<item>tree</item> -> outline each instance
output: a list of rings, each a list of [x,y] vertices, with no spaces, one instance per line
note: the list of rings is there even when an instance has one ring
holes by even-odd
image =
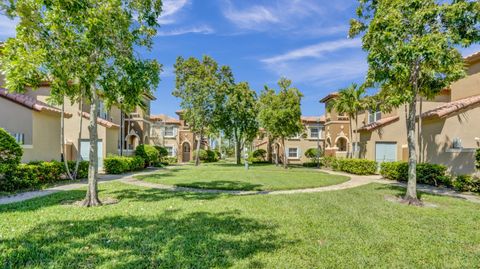
[[[174,67],[176,76],[176,88],[173,92],[174,96],[180,98],[185,120],[189,125],[193,132],[198,135],[197,152],[199,152],[201,143],[206,132],[212,127],[216,109],[217,100],[218,96],[222,96],[221,92],[223,83],[227,81],[231,80],[231,73],[228,67],[219,67],[213,58],[208,56],[204,56],[201,61],[193,57],[186,60],[182,57],[178,57]],[[197,167],[200,163],[199,153],[195,155],[195,164]]]
[[[7,40],[3,51],[2,68],[6,75],[6,86],[10,91],[23,92],[28,85],[36,90],[42,81],[49,81],[51,97],[54,103],[62,104],[65,97],[73,103],[83,97],[90,105],[89,136],[90,142],[88,182],[87,194],[83,204],[87,206],[100,205],[97,187],[98,160],[97,153],[98,149],[97,118],[99,111],[99,99],[103,100],[107,108],[117,104],[123,111],[130,111],[142,103],[142,95],[149,93],[158,85],[161,66],[155,61],[140,59],[135,52],[134,48],[145,45],[149,50],[152,45],[152,37],[156,35],[157,19],[161,12],[161,0],[82,0],[74,1],[18,0],[16,1],[4,1],[1,6],[9,16],[19,18],[16,37]]]
[[[283,158],[284,169],[288,167],[288,158],[285,146],[285,138],[291,137],[296,135],[303,131],[304,127],[301,120],[301,99],[303,96],[297,88],[290,87],[292,82],[285,78],[281,78],[278,83],[280,89],[277,95],[275,90],[265,87],[260,96],[259,105],[259,120],[262,127],[274,138],[279,138],[284,151]]]
[[[236,152],[236,163],[241,164],[241,152],[246,144],[247,143],[252,142],[258,132],[259,125],[257,119],[258,109],[257,96],[255,91],[251,90],[247,82],[241,82],[230,87],[226,94],[225,99],[222,103],[219,115],[217,125],[223,132],[228,139],[233,139],[235,144]]]
[[[419,204],[416,191],[416,164],[417,160],[415,126],[418,96],[425,92],[436,94],[453,82],[465,76],[464,63],[463,59],[456,46],[468,46],[480,39],[479,21],[480,17],[480,3],[476,1],[461,0],[447,1],[423,0],[359,0],[359,6],[357,10],[357,18],[351,20],[350,37],[354,37],[362,34],[363,47],[368,53],[369,68],[365,85],[380,88],[383,96],[389,96],[382,101],[394,107],[406,106],[406,125],[408,137],[409,165],[407,191],[404,199],[411,204]]]
[[[340,90],[337,97],[328,103],[327,111],[335,110],[338,113],[343,113],[347,114],[349,118],[350,140],[350,144],[351,144],[347,153],[347,157],[353,157],[354,152],[351,151],[354,147],[354,143],[358,144],[359,141],[358,136],[358,114],[360,110],[364,109],[364,104],[363,100],[365,92],[365,89],[362,87],[358,87],[356,83],[346,88]],[[353,137],[353,128],[352,119],[356,120],[355,121],[355,140]]]

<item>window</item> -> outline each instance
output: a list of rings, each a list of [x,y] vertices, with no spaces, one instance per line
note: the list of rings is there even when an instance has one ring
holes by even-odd
[[[174,157],[174,151],[172,146],[166,146],[165,149],[167,150],[168,154],[168,156],[172,157],[173,155]]]
[[[297,159],[299,154],[298,153],[298,148],[288,148],[288,158]]]
[[[108,111],[107,113],[106,108],[103,102],[99,102],[98,114],[98,118],[99,116],[100,118],[108,120]]]
[[[370,110],[369,113],[369,119],[368,123],[372,123],[380,120],[381,118],[381,111],[379,111],[378,109],[375,111]]]
[[[18,144],[23,145],[24,143],[24,134],[22,133],[13,133],[15,134],[11,134],[15,139]]]
[[[320,138],[320,128],[316,127],[317,128],[311,128],[310,131],[310,138],[314,138],[316,139]]]
[[[166,126],[165,129],[165,137],[172,137],[176,136],[174,134],[174,127],[172,126]]]
[[[452,148],[457,149],[461,149],[463,148],[462,144],[462,140],[459,138],[457,137],[453,139],[452,144]]]

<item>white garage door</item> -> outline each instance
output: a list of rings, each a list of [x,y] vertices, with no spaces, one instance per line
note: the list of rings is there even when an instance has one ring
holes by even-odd
[[[82,140],[80,146],[80,152],[82,160],[88,161],[89,160],[89,156],[90,142],[87,140]],[[98,142],[98,168],[101,169],[103,168],[103,143],[100,139]]]
[[[376,153],[375,151],[376,160],[378,163],[387,162],[393,162],[397,160],[397,145],[396,143],[382,142],[377,142],[376,145]]]

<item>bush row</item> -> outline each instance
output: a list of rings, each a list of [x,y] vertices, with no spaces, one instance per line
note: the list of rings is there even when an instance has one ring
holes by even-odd
[[[199,159],[202,161],[207,162],[216,162],[220,160],[220,153],[217,151],[200,149],[198,152]],[[195,160],[197,155],[197,151],[194,151],[193,158],[193,160]]]
[[[1,179],[0,177],[0,191],[11,192],[24,189],[37,189],[46,184],[67,180],[66,170],[64,163],[56,161],[45,162],[43,161],[35,161],[25,164],[20,164],[13,170],[7,171]],[[79,169],[77,174],[77,178],[86,178],[88,175],[88,161],[83,161],[79,163]],[[75,167],[75,162],[71,161],[67,163],[72,174]]]
[[[459,191],[480,192],[480,178],[469,175],[460,175],[455,178],[447,174],[447,168],[442,165],[425,163],[417,164],[417,181],[418,183],[436,186],[441,186],[452,187]],[[386,163],[382,163],[380,172],[383,177],[387,179],[401,181],[408,181],[408,162],[387,162]]]
[[[416,170],[417,176],[417,182],[421,184],[426,184],[436,186],[442,185],[448,187],[452,186],[452,182],[451,178],[447,173],[447,169],[444,165],[425,163],[419,163]],[[408,180],[408,162],[385,162],[381,164],[380,174],[385,178],[391,180],[404,181]]]
[[[476,150],[476,156],[475,154],[476,163],[476,167],[479,171],[480,169],[480,148]]]
[[[322,166],[336,170],[358,175],[372,175],[376,173],[378,165],[375,161],[364,159],[343,159],[332,157],[324,157],[320,159],[321,166]]]
[[[139,170],[144,168],[145,161],[142,157],[138,156],[133,157],[117,156],[110,156],[104,159],[104,169],[106,173],[111,174],[119,174],[127,172]]]

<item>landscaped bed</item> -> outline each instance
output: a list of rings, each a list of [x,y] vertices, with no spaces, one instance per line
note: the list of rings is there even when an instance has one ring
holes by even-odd
[[[138,179],[154,183],[169,185],[207,189],[234,190],[279,190],[298,189],[316,187],[320,187],[338,184],[348,181],[349,177],[343,176],[333,175],[307,168],[294,168],[286,169],[272,165],[253,165],[247,172],[244,167],[226,163],[221,163],[217,164],[203,164],[198,167],[190,165],[172,167],[153,175],[143,176],[139,176]]]
[[[346,190],[311,194],[238,196],[186,193],[176,193],[115,183],[100,184],[100,199],[118,199],[119,203],[96,208],[77,207],[72,203],[84,198],[85,192],[80,190],[60,193],[26,202],[0,207],[0,265],[5,268],[223,268],[390,268],[476,268],[480,262],[480,205],[458,199],[429,195],[421,195],[424,201],[434,204],[438,207],[414,207],[386,201],[385,196],[404,194],[404,189],[374,184]]]

